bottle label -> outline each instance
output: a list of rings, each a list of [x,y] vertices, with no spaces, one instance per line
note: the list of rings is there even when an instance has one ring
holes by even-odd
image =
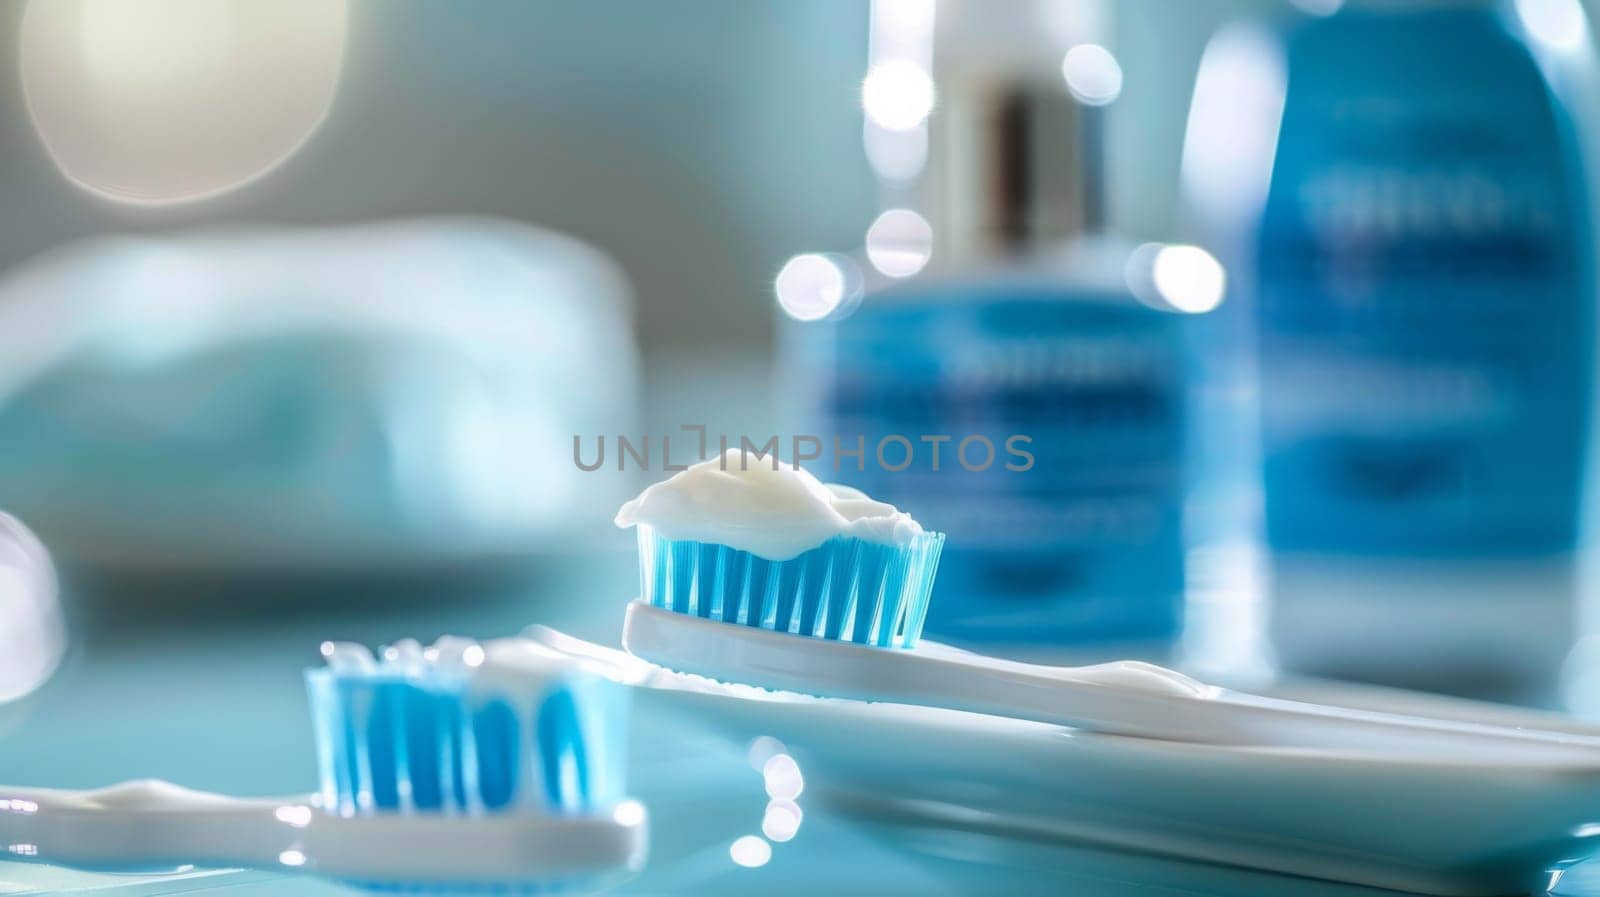
[[[1576,543],[1590,400],[1592,310],[1586,201],[1564,121],[1533,61],[1485,12],[1434,12],[1431,23],[1405,22],[1404,36],[1376,16],[1338,29],[1333,22],[1302,34],[1290,47],[1290,75],[1278,150],[1258,244],[1258,330],[1268,541],[1277,549],[1400,556],[1516,556],[1565,551]],[[1355,65],[1348,55],[1355,39],[1367,43]]]
[[[874,463],[817,471],[905,509],[926,526],[948,534],[928,631],[954,639],[1043,642],[1117,637],[1163,637],[1175,630],[1182,584],[1181,514],[1184,399],[1176,317],[1138,306],[1129,298],[1002,292],[988,285],[958,296],[874,301],[840,324],[833,345],[835,377],[824,400],[829,429],[846,435],[864,434],[869,448],[888,434],[904,434],[919,445],[914,463],[898,472]],[[957,456],[962,441],[977,436],[993,442],[1001,457],[984,471],[970,469],[982,451],[976,442],[965,459]],[[924,436],[947,436],[936,471]],[[1025,462],[1007,448],[1026,450],[1031,459]]]

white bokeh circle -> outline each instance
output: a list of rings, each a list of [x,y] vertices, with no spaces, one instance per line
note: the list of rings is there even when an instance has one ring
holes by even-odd
[[[21,82],[30,117],[51,158],[68,179],[96,193],[125,202],[152,204],[200,199],[238,187],[275,168],[299,149],[327,116],[336,92],[343,63],[349,14],[347,0],[30,0],[23,16],[20,37]]]

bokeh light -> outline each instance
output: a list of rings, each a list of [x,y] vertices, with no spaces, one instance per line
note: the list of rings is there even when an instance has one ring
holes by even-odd
[[[747,749],[747,761],[751,768],[759,772],[763,769],[768,760],[779,754],[787,753],[787,748],[780,740],[771,736],[763,735],[752,739]]]
[[[898,278],[912,275],[923,269],[931,258],[933,239],[932,227],[923,216],[910,209],[891,209],[880,215],[868,229],[865,242],[867,256],[873,267],[885,275]]]
[[[786,314],[799,321],[809,322],[822,320],[846,310],[860,292],[860,273],[840,257],[826,254],[808,253],[795,256],[785,263],[776,278],[774,288],[777,301]]]
[[[798,805],[792,801],[784,800],[772,800],[767,806],[763,816],[762,833],[773,842],[783,843],[792,840],[798,832],[803,820],[803,813]]]
[[[1579,0],[1516,0],[1515,6],[1518,17],[1531,36],[1542,43],[1552,48],[1565,51],[1575,50],[1584,44],[1587,34],[1587,20]]]
[[[893,131],[903,131],[917,127],[930,115],[934,104],[934,85],[929,72],[922,66],[906,60],[892,60],[876,66],[869,72],[862,86],[862,103],[864,111],[871,121],[881,127]]]
[[[1203,313],[1216,308],[1223,300],[1226,284],[1225,271],[1216,258],[1200,247],[1185,245],[1162,246],[1153,259],[1152,276],[1155,287],[1162,299],[1177,310],[1190,313]]]
[[[30,117],[49,154],[68,179],[103,196],[134,203],[167,203],[203,198],[238,187],[275,168],[302,146],[329,113],[342,69],[348,17],[345,0],[31,0],[22,18],[20,53],[21,82]]]
[[[734,863],[744,868],[756,868],[764,865],[770,861],[772,854],[772,849],[769,843],[760,837],[751,835],[741,837],[734,841],[729,849],[729,854]]]
[[[1092,106],[1102,106],[1113,102],[1120,94],[1123,84],[1123,73],[1115,57],[1105,48],[1097,44],[1086,43],[1072,47],[1064,56],[1061,69],[1070,93],[1080,102]]]
[[[16,700],[33,692],[47,681],[60,663],[66,646],[65,626],[60,607],[56,574],[50,556],[36,537],[16,518],[0,512],[0,703]]]
[[[764,765],[762,771],[766,791],[770,798],[781,801],[794,801],[804,791],[804,778],[796,761],[789,754],[779,754],[770,758]]]

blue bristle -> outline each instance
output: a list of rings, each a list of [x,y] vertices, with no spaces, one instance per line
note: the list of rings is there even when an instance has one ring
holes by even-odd
[[[751,596],[742,619],[746,626],[761,628],[775,628],[777,618],[787,619],[793,603],[791,598],[786,602],[778,590],[772,562],[744,552],[741,559],[744,576],[737,585],[742,591]]]
[[[774,561],[726,545],[664,538],[649,526],[638,527],[643,598],[655,607],[718,621],[886,648],[910,648],[920,639],[944,535],[924,532],[905,545],[889,545],[841,536],[788,560]]]
[[[520,742],[518,735],[519,721],[515,710],[503,699],[489,702],[475,712],[472,729],[478,769],[478,792],[484,809],[493,810],[502,808],[509,804],[518,786]]]
[[[579,739],[580,728],[578,711],[571,692],[561,691],[551,695],[540,710],[536,731],[537,744],[544,759],[544,786],[553,803],[565,807],[579,805],[590,790],[587,752]]]
[[[488,813],[522,809],[565,814],[590,813],[610,806],[623,798],[625,687],[592,677],[531,683],[528,695],[475,689],[465,671],[420,665],[402,669],[388,663],[365,668],[321,668],[306,672],[316,735],[323,805],[337,813],[399,812]]]

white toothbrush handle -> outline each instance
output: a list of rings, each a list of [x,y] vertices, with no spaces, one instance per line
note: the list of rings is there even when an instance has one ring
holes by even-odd
[[[933,644],[908,653],[905,674],[915,665],[952,698],[941,701],[924,691],[921,703],[1051,722],[1126,735],[1181,741],[1367,751],[1421,750],[1458,757],[1485,759],[1535,755],[1550,761],[1589,765],[1600,764],[1600,738],[1568,733],[1368,711],[1271,698],[1207,686],[1160,667],[1144,664],[1110,664],[1088,667],[1056,667],[1021,663],[961,652]],[[908,694],[916,690],[908,678],[901,678]]]
[[[163,871],[185,865],[216,868],[239,867],[311,872],[338,879],[399,885],[514,886],[629,873],[642,867],[648,844],[648,815],[642,805],[628,799],[601,813],[564,816],[517,812],[467,816],[438,813],[378,813],[348,817],[318,811],[310,795],[279,799],[242,799],[186,789],[160,780],[140,780],[91,791],[0,786],[0,851],[0,858],[35,859],[60,865],[124,872]]]
[[[189,864],[208,867],[277,867],[296,839],[297,824],[304,825],[312,813],[309,796],[284,799],[243,799],[186,789],[161,780],[137,780],[90,791],[0,786],[0,845],[12,860],[35,858],[63,865],[131,872],[166,869]]]
[[[1175,672],[1146,664],[1112,664],[1095,667],[1053,667],[996,659],[927,643],[913,650],[884,649],[704,620],[635,602],[628,607],[623,643],[629,652],[673,670],[702,674],[715,679],[813,695],[944,708],[1050,723],[1114,734],[1175,741],[1361,751],[1421,751],[1472,760],[1504,759],[1512,751],[1520,759],[1586,766],[1600,765],[1600,738],[1578,735],[1363,711],[1253,696],[1205,685]]]

